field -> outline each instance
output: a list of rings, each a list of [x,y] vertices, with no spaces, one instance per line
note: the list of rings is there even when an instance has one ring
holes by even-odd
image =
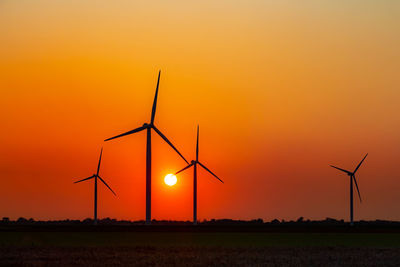
[[[0,265],[51,266],[57,265],[62,266],[106,266],[125,265],[146,266],[150,265],[223,266],[253,265],[258,266],[375,266],[400,266],[400,232],[348,232],[344,231],[332,232],[254,232],[250,231],[230,232],[209,231],[190,231],[186,230],[180,231],[172,227],[172,231],[165,231],[168,227],[162,229],[152,228],[146,231],[131,229],[125,231],[114,229],[89,231],[85,229],[62,229],[51,229],[47,232],[42,229],[23,229],[19,231],[0,231]]]

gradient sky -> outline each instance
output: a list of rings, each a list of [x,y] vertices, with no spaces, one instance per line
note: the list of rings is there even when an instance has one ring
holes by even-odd
[[[1,1],[0,5],[0,217],[47,219],[83,219],[92,216],[93,186],[92,182],[73,184],[75,180],[90,176],[95,171],[99,153],[104,139],[137,127],[149,120],[158,70],[162,69],[156,125],[190,161],[194,157],[196,125],[200,124],[200,160],[224,180],[224,185],[203,171],[199,170],[198,219],[222,218],[245,219],[296,219],[301,216],[312,219],[336,218],[349,220],[349,178],[328,165],[333,164],[352,170],[368,151],[369,155],[357,176],[364,203],[355,202],[355,219],[381,219],[400,220],[400,113],[400,2],[395,0],[371,1],[243,1],[59,1]],[[145,219],[145,133],[141,133],[105,143],[101,174],[118,195],[117,199],[101,185],[99,191],[99,216],[123,219]],[[164,176],[185,166],[184,161],[158,137],[153,136],[153,219],[192,220],[192,171],[179,175],[177,185],[169,188],[163,182]]]

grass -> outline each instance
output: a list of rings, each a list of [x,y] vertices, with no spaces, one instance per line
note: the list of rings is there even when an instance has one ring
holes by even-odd
[[[394,248],[400,248],[400,233],[239,233],[221,233],[215,232],[213,233],[179,232],[71,232],[0,232],[0,246],[4,247],[9,246],[56,246],[63,247],[68,246],[77,247],[86,246],[93,247],[116,246],[133,247],[137,246],[154,247],[224,247],[228,248],[245,247],[359,247]]]

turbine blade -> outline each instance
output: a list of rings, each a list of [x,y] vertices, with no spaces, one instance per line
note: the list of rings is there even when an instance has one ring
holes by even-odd
[[[356,172],[359,168],[365,159],[368,155],[368,152],[356,168],[353,173],[357,173]]]
[[[362,202],[360,193],[357,182],[354,174],[352,177],[354,180],[358,194],[360,201],[361,202]]]
[[[139,127],[135,129],[124,133],[113,137],[109,138],[103,141],[107,141],[117,138],[127,135],[142,131],[143,130],[147,128],[147,126],[142,126],[140,127]]]
[[[156,110],[157,101],[159,85],[161,70],[159,70],[159,72],[157,82],[156,91],[153,103],[152,109],[151,120],[151,124],[155,123],[154,122]]]
[[[189,163],[183,156],[175,147],[159,130],[153,125],[152,124],[153,129],[160,135],[160,137],[164,139],[164,141],[168,143],[181,157],[188,165]]]
[[[219,178],[205,166],[201,163],[199,162],[197,163],[201,166],[207,171],[220,181],[223,183],[225,183]]]
[[[189,168],[194,164],[192,163],[188,165],[182,169],[175,173],[175,175],[176,175],[185,170]]]
[[[103,148],[102,146],[99,160],[97,171],[97,176],[99,173],[100,167],[102,156]]]
[[[197,136],[196,151],[196,161],[198,161],[199,151],[199,126],[198,124],[197,131]]]
[[[97,176],[108,188],[116,197],[116,194],[104,180],[99,176]]]
[[[93,175],[89,177],[75,182],[74,183],[84,182],[83,181],[91,179],[95,177],[94,175]]]
[[[344,172],[348,174],[351,174],[351,172],[340,168],[332,165],[329,165],[332,167]]]

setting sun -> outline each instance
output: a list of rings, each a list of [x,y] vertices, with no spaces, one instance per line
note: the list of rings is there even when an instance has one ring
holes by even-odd
[[[170,185],[168,186],[172,186],[175,185],[177,181],[177,177],[175,175],[171,174],[167,174],[164,179],[165,184]]]

